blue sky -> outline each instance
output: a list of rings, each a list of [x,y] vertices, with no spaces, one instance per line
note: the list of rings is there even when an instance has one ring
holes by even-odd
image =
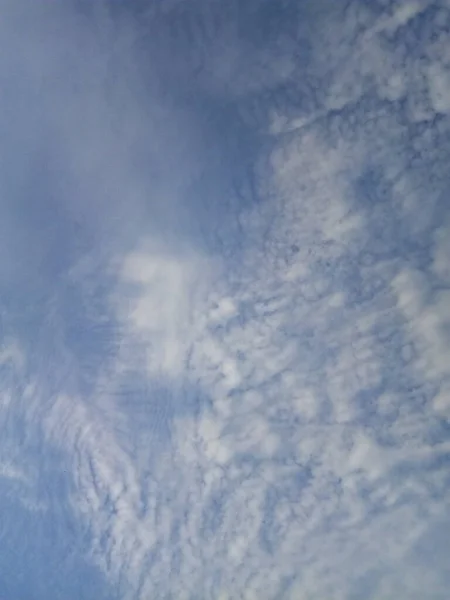
[[[450,175],[450,5],[448,1],[358,1],[170,0],[139,2],[3,1],[0,32],[0,598],[24,599],[337,600],[448,599],[450,538]]]

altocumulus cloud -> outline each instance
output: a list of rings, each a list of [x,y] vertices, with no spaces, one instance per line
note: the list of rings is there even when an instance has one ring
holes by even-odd
[[[128,3],[4,3],[1,40],[0,290],[1,294],[0,505],[0,596],[42,598],[156,598],[271,599],[448,598],[450,455],[450,219],[448,195],[450,148],[450,7],[448,2],[266,2],[149,1]]]

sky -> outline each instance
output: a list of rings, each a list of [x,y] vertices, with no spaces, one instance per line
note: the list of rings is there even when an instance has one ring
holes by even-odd
[[[450,254],[450,2],[428,0],[97,0],[1,0],[0,39],[0,600],[448,600],[450,581]]]

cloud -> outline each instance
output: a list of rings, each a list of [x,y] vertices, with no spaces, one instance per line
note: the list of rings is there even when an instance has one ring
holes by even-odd
[[[162,374],[171,378],[178,378],[183,372],[191,339],[194,316],[193,309],[199,310],[196,304],[200,291],[205,285],[211,267],[206,261],[194,256],[171,256],[165,253],[163,249],[157,250],[141,251],[128,255],[125,259],[120,276],[125,285],[134,285],[139,288],[134,297],[127,298],[125,306],[118,306],[120,317],[137,335],[151,341],[152,347],[147,348],[148,376],[157,376]]]
[[[79,223],[79,236],[66,229],[52,243],[76,236],[83,249],[65,248],[63,266],[32,284],[14,277],[15,269],[1,271],[3,288],[28,292],[36,307],[21,319],[9,300],[6,319],[19,338],[0,352],[3,392],[0,412],[8,428],[1,442],[0,478],[27,480],[26,501],[52,517],[55,530],[71,523],[75,552],[83,553],[121,597],[306,598],[446,597],[448,582],[444,566],[425,561],[420,555],[446,518],[448,489],[449,331],[447,251],[449,235],[446,202],[448,150],[442,65],[435,56],[448,11],[430,2],[368,6],[354,1],[344,12],[324,1],[317,10],[308,2],[299,14],[288,2],[273,33],[262,5],[251,3],[252,10],[195,2],[149,7],[137,26],[134,14],[77,18],[73,29],[67,25],[70,11],[22,24],[34,57],[17,54],[24,71],[16,85],[36,83],[43,71],[51,83],[36,101],[51,128],[48,136],[61,159],[57,178],[62,194],[58,224]],[[35,222],[13,212],[9,199],[5,211],[13,230],[34,231]],[[24,126],[25,143],[34,159],[42,146],[29,127],[39,121],[33,112]],[[268,26],[271,43],[251,36],[257,22]],[[246,139],[245,150],[234,152],[234,141]],[[71,100],[74,82],[79,86],[76,101]],[[40,42],[48,27],[54,33]]]

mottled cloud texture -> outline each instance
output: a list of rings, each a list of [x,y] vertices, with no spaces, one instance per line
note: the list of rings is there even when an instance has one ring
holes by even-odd
[[[448,599],[450,541],[450,173],[450,4],[444,1],[317,1],[209,0],[18,2],[2,2],[0,48],[0,598],[69,598],[263,600]]]

